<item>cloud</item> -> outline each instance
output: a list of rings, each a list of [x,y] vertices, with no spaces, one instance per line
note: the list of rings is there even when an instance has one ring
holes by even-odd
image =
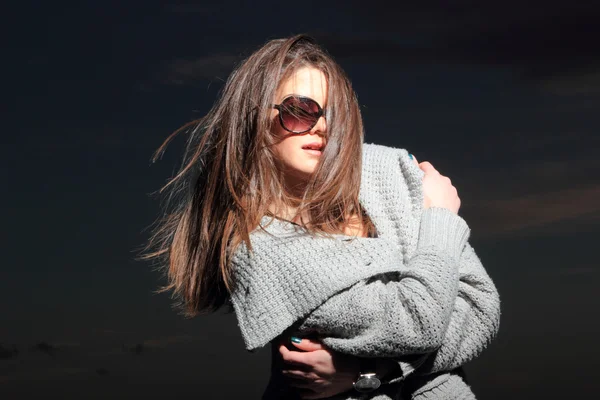
[[[525,82],[537,85],[542,89],[558,94],[600,93],[600,83],[597,77],[600,70],[600,25],[596,24],[600,16],[600,5],[592,2],[545,2],[542,7],[536,2],[481,2],[464,7],[451,5],[446,2],[436,7],[422,3],[403,4],[383,12],[379,7],[361,8],[361,15],[356,24],[359,32],[371,32],[367,35],[347,33],[338,34],[314,33],[336,58],[343,58],[355,61],[405,65],[442,64],[477,65],[510,69]]]
[[[16,381],[26,382],[35,381],[52,381],[66,378],[71,379],[80,374],[88,374],[93,369],[73,366],[62,366],[42,367],[35,365],[29,365],[27,369],[25,369],[26,365],[21,365],[22,368],[19,368],[15,374],[0,376],[0,383],[6,383]]]
[[[522,170],[522,177],[527,180],[533,181],[556,182],[563,182],[570,178],[575,178],[579,174],[585,174],[589,177],[591,169],[600,169],[599,163],[595,160],[587,159],[583,159],[579,160],[568,161],[562,160],[544,160],[528,165],[526,170]]]
[[[523,133],[516,132],[482,138],[480,142],[473,142],[464,153],[476,155],[470,160],[461,162],[463,168],[456,178],[448,174],[455,184],[462,201],[461,209],[473,231],[473,236],[488,240],[509,236],[529,237],[539,235],[562,235],[591,230],[600,222],[600,187],[594,177],[600,176],[600,161],[595,153],[599,139],[587,133],[571,132],[544,135],[537,137]],[[502,162],[503,157],[511,162]],[[578,149],[575,154],[571,149]]]
[[[199,339],[200,338],[189,335],[175,335],[173,336],[169,336],[161,338],[148,339],[143,342],[144,345],[149,347],[164,348],[172,345],[181,344],[187,344]]]
[[[198,349],[193,345],[203,340],[205,336],[178,334],[133,341],[131,337],[132,333],[114,329],[94,329],[93,333],[101,335],[86,344],[68,342],[54,343],[41,342],[44,349],[49,348],[55,349],[54,357],[46,357],[37,350],[39,343],[35,346],[30,346],[13,358],[3,360],[3,373],[0,377],[0,383],[17,381],[21,382],[36,381],[70,380],[77,379],[81,376],[113,376],[137,375],[147,372],[145,367],[136,362],[136,355],[151,362],[156,362],[177,353],[189,353],[190,349]]]
[[[580,95],[595,95],[600,94],[600,66],[597,70],[576,72],[575,70],[571,75],[555,77],[551,79],[542,80],[539,85],[545,90],[554,94],[567,96]]]
[[[340,28],[333,33],[327,25],[313,24],[308,33],[316,37],[336,58],[366,63],[384,63],[390,65],[430,65],[434,64],[477,65],[509,69],[526,82],[558,94],[587,91],[595,93],[600,91],[595,75],[600,71],[600,29],[596,22],[600,16],[600,6],[589,2],[544,3],[542,9],[538,4],[514,1],[473,3],[466,7],[446,2],[430,3],[402,3],[391,6],[387,4],[376,7],[364,7],[364,3],[356,1],[345,2],[335,1],[323,5],[323,12],[336,14]],[[151,81],[140,84],[140,90],[152,90],[155,81],[165,85],[195,85],[217,78],[225,79],[234,64],[242,58],[236,54],[246,46],[257,47],[262,41],[245,36],[221,43],[220,52],[191,57],[177,58],[164,64]],[[164,8],[167,13],[183,18],[210,15],[218,17],[229,8],[226,3],[208,5],[193,2],[181,4],[168,4]],[[259,23],[268,23],[270,12],[260,16]],[[562,77],[560,83],[553,83],[554,77]],[[588,71],[582,75],[582,66]],[[346,25],[341,21],[353,21]],[[302,16],[295,10],[296,17]]]
[[[482,136],[465,143],[463,152],[472,156],[455,162],[461,166],[456,178],[458,194],[464,194],[465,206],[472,207],[479,207],[478,203],[495,204],[499,201],[513,201],[538,195],[543,203],[545,199],[551,199],[564,191],[568,193],[589,190],[585,188],[594,187],[595,177],[600,175],[600,161],[594,151],[600,144],[600,139],[597,135],[579,132],[568,132],[537,135],[517,132],[509,132],[500,135]],[[449,177],[454,178],[450,172]]]
[[[569,163],[576,162],[570,165],[577,168],[586,167],[580,163],[600,165],[597,158],[584,147],[588,146],[592,147],[600,145],[600,137],[595,133],[572,130],[565,130],[544,132],[544,128],[540,127],[539,131],[511,130],[492,135],[481,134],[470,138],[463,146],[465,152],[473,154],[475,158],[480,157],[487,159],[491,157],[500,157],[514,159],[520,164],[516,165],[506,165],[507,168],[517,168],[521,171],[526,171],[528,167],[535,168],[535,163],[547,161],[534,159],[556,150],[561,157],[551,160],[558,162]],[[582,143],[587,143],[574,158],[569,149],[580,148]],[[548,107],[545,112],[553,112],[552,108]],[[570,156],[566,161],[563,156]]]
[[[211,80],[217,78],[225,79],[237,61],[241,58],[233,54],[221,53],[219,54],[212,54],[193,59],[174,59],[163,65],[162,71],[159,74],[158,78],[161,84],[179,86],[196,84],[201,81]]]
[[[164,10],[171,13],[180,14],[192,14],[209,15],[217,9],[217,4],[210,4],[202,3],[204,4],[186,3],[182,4],[176,3],[178,4],[167,4],[164,6]]]
[[[134,332],[128,331],[124,331],[106,328],[94,328],[92,331],[96,333],[111,335],[130,335],[134,334]]]
[[[582,228],[589,227],[600,222],[600,185],[590,185],[585,187],[568,188],[553,192],[539,193],[505,199],[487,199],[470,206],[470,225],[478,237],[493,238],[510,234],[534,235],[553,234],[559,232],[563,235],[568,230],[576,232]]]
[[[578,267],[558,268],[552,268],[542,271],[547,275],[562,277],[590,277],[600,272],[600,269],[596,266],[576,266]],[[540,271],[536,271],[536,273],[538,276]]]

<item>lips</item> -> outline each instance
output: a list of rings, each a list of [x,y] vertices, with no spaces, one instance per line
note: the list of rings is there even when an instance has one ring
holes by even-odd
[[[302,146],[302,149],[309,150],[315,150],[322,151],[323,147],[324,147],[323,144],[317,142],[313,142]]]

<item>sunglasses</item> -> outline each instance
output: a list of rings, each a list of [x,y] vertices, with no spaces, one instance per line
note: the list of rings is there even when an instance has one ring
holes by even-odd
[[[317,123],[320,117],[324,115],[324,111],[320,105],[314,100],[308,97],[292,95],[285,98],[280,104],[276,104],[271,106],[279,111],[279,120],[282,127],[289,132],[298,134],[310,131]]]

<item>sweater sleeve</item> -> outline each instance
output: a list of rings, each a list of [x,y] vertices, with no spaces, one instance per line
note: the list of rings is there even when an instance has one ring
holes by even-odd
[[[420,338],[415,338],[419,330],[402,329],[396,332],[372,328],[366,329],[352,337],[328,336],[322,338],[323,342],[333,350],[360,356],[398,358],[401,375],[389,379],[390,384],[402,379],[404,375],[419,366],[415,373],[422,375],[443,371],[450,371],[477,357],[487,346],[498,332],[500,316],[500,301],[498,291],[471,245],[467,242],[458,262],[459,279],[458,284],[458,294],[455,298],[447,326],[442,337],[432,337],[426,332],[420,331]],[[387,291],[400,281],[391,281],[386,284],[382,278],[368,282],[364,281],[330,299],[309,316],[304,324],[313,328],[326,319],[323,315],[336,315],[336,311],[342,313],[339,318],[343,318],[344,305],[355,312],[361,309],[365,303],[379,308],[379,325],[387,326],[392,321],[406,321],[406,312],[403,306],[403,296],[386,296],[384,301],[377,305],[369,297],[375,292]],[[425,359],[405,356],[420,352],[429,353]],[[422,347],[405,345],[405,341],[413,336],[413,344],[421,343]],[[388,317],[391,321],[381,321]],[[363,312],[375,312],[371,309]],[[391,343],[395,339],[400,343]],[[387,349],[395,349],[392,353]],[[439,343],[436,349],[434,343]]]
[[[316,334],[321,337],[324,344],[333,350],[362,357],[397,357],[435,352],[441,346],[448,328],[459,286],[459,257],[467,241],[469,230],[465,220],[444,208],[429,208],[422,213],[418,244],[414,255],[406,265],[400,266],[396,271],[365,279],[331,297],[307,316],[298,327],[299,334]]]
[[[458,293],[448,327],[443,338],[440,348],[433,352],[422,366],[417,370],[417,374],[427,374],[442,371],[449,371],[462,365],[478,356],[489,344],[498,332],[500,320],[500,298],[497,290],[471,245],[467,243],[459,261],[459,272],[460,276]]]

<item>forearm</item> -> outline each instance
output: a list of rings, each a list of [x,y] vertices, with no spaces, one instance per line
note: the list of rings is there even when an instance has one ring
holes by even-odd
[[[498,291],[471,246],[467,243],[459,262],[460,279],[458,283],[458,294],[453,304],[453,310],[446,330],[439,347],[428,354],[424,353],[410,356],[403,355],[390,357],[389,354],[381,353],[377,356],[388,358],[379,358],[378,363],[381,367],[381,376],[385,376],[385,381],[395,382],[416,369],[418,374],[428,374],[440,371],[450,371],[477,357],[493,339],[499,329],[500,305]],[[345,349],[336,349],[343,352]],[[328,342],[328,338],[323,341]]]
[[[323,338],[323,343],[331,349],[353,355],[369,357],[395,357],[433,352],[440,346],[448,325],[458,291],[458,259],[468,237],[468,227],[463,219],[444,209],[424,211],[419,239],[415,254],[406,266],[400,266],[397,273],[387,274],[384,278],[364,281],[332,297],[309,315],[300,326],[300,331],[315,333]]]
[[[426,363],[419,369],[419,373],[426,374],[444,370],[449,371],[462,365],[478,356],[491,342],[498,332],[500,320],[500,299],[497,289],[471,246],[467,245],[461,260],[461,279],[459,283],[459,291],[449,325],[440,348],[430,355]]]
[[[452,315],[440,347],[423,359],[416,373],[423,375],[443,371],[450,371],[461,366],[477,357],[489,344],[498,332],[500,317],[500,301],[498,291],[471,245],[467,244],[461,257],[459,270],[460,274],[459,288]],[[396,362],[406,371],[407,361],[402,359]],[[391,380],[396,380],[402,375],[398,375]],[[413,367],[414,363],[407,366]]]

